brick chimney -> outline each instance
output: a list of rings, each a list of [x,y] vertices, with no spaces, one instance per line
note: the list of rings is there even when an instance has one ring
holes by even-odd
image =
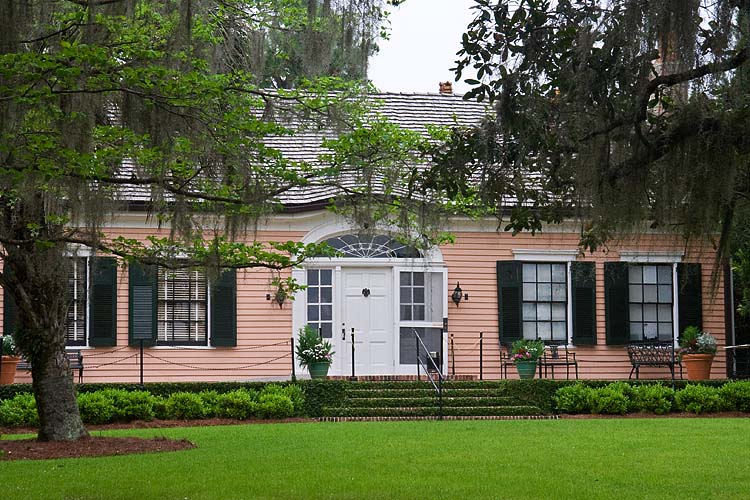
[[[453,93],[452,84],[449,80],[445,82],[439,82],[439,93],[441,94],[445,94],[452,95]]]

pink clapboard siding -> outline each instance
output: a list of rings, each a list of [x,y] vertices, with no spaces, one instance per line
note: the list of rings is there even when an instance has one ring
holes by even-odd
[[[513,260],[513,249],[553,250],[577,250],[578,233],[543,233],[535,235],[524,233],[514,236],[507,233],[457,232],[455,244],[441,247],[449,272],[449,292],[457,281],[470,296],[469,300],[461,302],[459,307],[449,303],[449,330],[453,340],[455,359],[448,364],[449,373],[462,374],[478,374],[480,362],[478,339],[480,331],[484,333],[483,350],[483,378],[492,379],[501,378],[498,335],[498,316],[496,260]],[[653,235],[619,242],[608,251],[584,256],[582,260],[596,263],[597,345],[574,347],[581,378],[596,379],[627,379],[631,368],[624,346],[607,346],[605,336],[604,262],[620,260],[618,249],[636,250],[640,252],[681,250],[685,248],[682,239],[667,236]],[[712,367],[712,378],[726,378],[726,373],[725,338],[723,283],[720,275],[718,282],[712,285],[712,273],[714,266],[714,254],[706,247],[693,246],[686,251],[683,262],[701,262],[703,289],[703,329],[717,336],[720,347]],[[640,369],[640,378],[665,378],[670,375],[667,367]],[[565,377],[565,370],[557,368],[556,377]],[[508,377],[516,377],[515,370],[509,368]]]
[[[237,348],[147,348],[144,362],[144,378],[145,382],[164,381],[222,381],[287,378],[291,375],[290,340],[293,334],[291,300],[281,308],[274,302],[266,300],[266,294],[271,293],[272,272],[265,269],[237,271]],[[479,332],[484,332],[484,379],[501,379],[498,337],[498,316],[496,260],[513,260],[513,250],[577,250],[578,234],[574,232],[548,232],[513,236],[501,231],[454,231],[456,242],[440,247],[448,269],[448,294],[458,281],[470,298],[457,307],[450,301],[448,306],[449,328],[455,350],[448,352],[448,371],[460,375],[479,375]],[[620,241],[610,247],[608,251],[584,256],[578,259],[596,262],[597,345],[575,347],[582,379],[627,379],[631,367],[623,346],[607,346],[605,342],[605,324],[603,263],[607,261],[620,261],[618,250],[646,252],[685,251],[683,262],[701,262],[703,277],[703,327],[718,337],[721,348],[725,345],[723,282],[712,284],[714,257],[709,246],[694,245],[686,249],[682,239],[665,235],[650,235]],[[85,349],[85,382],[139,382],[138,349],[128,347],[128,275],[126,267],[120,267],[118,282],[118,319],[117,348]],[[300,241],[307,231],[279,231],[260,231],[252,235],[258,241]],[[117,234],[130,238],[143,239],[150,234],[167,234],[163,231],[118,227]],[[725,351],[720,348],[712,369],[712,378],[724,378],[726,373]],[[668,378],[668,368],[643,368],[641,378]],[[19,372],[18,382],[30,382],[28,374]],[[516,377],[515,370],[508,370],[509,376]]]

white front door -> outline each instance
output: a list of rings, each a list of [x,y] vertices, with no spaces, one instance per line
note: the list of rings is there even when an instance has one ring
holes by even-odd
[[[355,375],[392,374],[394,370],[395,336],[393,329],[393,300],[390,292],[392,287],[392,272],[390,268],[383,269],[361,268],[343,268],[341,275],[341,283],[339,298],[339,308],[346,332],[345,352],[339,352],[343,357],[344,375],[351,374],[351,333],[353,327],[355,336]]]

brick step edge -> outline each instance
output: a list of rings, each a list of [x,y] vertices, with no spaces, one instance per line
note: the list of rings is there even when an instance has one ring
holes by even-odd
[[[439,416],[397,416],[391,417],[387,416],[371,417],[343,417],[328,416],[314,419],[319,422],[338,422],[361,421],[367,422],[372,421],[434,421],[441,420]],[[521,415],[489,416],[479,415],[475,416],[453,415],[444,415],[442,420],[559,420],[559,415]]]

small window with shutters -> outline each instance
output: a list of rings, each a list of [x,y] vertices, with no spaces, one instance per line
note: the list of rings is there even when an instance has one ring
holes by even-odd
[[[207,345],[207,284],[205,272],[199,269],[173,269],[159,268],[158,274],[157,337],[157,345]]]

